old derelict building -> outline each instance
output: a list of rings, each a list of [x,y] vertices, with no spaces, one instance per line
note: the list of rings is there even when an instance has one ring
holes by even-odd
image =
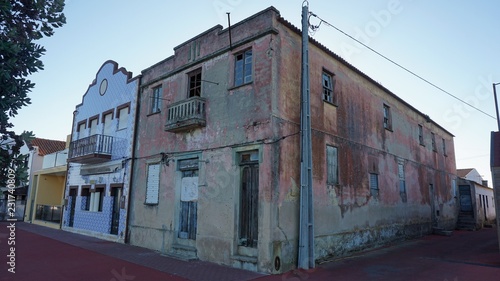
[[[62,229],[119,242],[125,242],[128,203],[132,162],[133,138],[135,126],[135,118],[138,84],[138,77],[132,78],[132,74],[123,68],[119,68],[117,63],[113,61],[106,61],[97,72],[96,77],[83,96],[82,103],[76,106],[72,126],[71,142],[69,147],[67,179],[65,193],[65,207],[64,211]]]
[[[271,7],[231,26],[231,45],[229,30],[216,26],[176,47],[175,54],[143,71],[139,97],[139,106],[133,175],[129,231],[131,244],[155,249],[167,254],[210,261],[259,271],[276,273],[288,270],[296,266],[298,241],[300,168],[299,149],[301,31],[279,16],[277,9]],[[413,107],[314,40],[309,41],[313,155],[313,177],[316,259],[344,255],[349,252],[403,238],[431,233],[433,225],[452,229],[456,221],[456,205],[452,187],[456,175],[453,135]]]

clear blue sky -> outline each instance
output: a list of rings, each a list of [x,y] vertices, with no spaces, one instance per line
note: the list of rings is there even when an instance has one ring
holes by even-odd
[[[144,69],[172,55],[175,46],[218,24],[227,27],[226,12],[230,12],[233,24],[272,5],[280,11],[282,16],[299,28],[302,1],[224,0],[188,1],[147,0],[141,1],[81,0],[66,0],[67,25],[55,31],[55,36],[38,41],[48,50],[43,58],[45,69],[31,77],[36,86],[30,95],[33,104],[21,110],[13,122],[17,133],[27,130],[33,131],[37,137],[64,140],[71,130],[72,113],[103,63],[111,58],[136,76]],[[496,116],[491,83],[500,81],[500,2],[492,0],[478,1],[460,1],[362,0],[358,1],[322,0],[309,0],[309,9],[325,20],[447,91],[477,107],[492,116]],[[490,132],[498,130],[496,120],[467,106],[396,67],[327,25],[323,25],[311,36],[424,113],[454,134],[457,168],[475,168],[491,183],[489,160]]]

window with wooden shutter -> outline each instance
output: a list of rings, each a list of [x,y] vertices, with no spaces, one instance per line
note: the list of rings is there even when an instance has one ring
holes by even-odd
[[[160,166],[159,162],[154,164],[149,164],[148,166],[147,173],[146,194],[145,204],[158,204],[159,200],[159,178]]]

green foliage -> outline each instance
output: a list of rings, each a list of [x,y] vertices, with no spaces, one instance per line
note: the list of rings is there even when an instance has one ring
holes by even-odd
[[[9,119],[17,115],[19,109],[31,103],[28,94],[35,86],[28,78],[28,76],[43,69],[43,64],[40,59],[45,52],[45,48],[34,42],[44,37],[51,37],[54,33],[54,29],[62,26],[67,22],[63,12],[65,0],[0,0],[0,121],[0,171],[0,186],[5,176],[4,168],[23,160],[13,158],[18,152],[23,143],[22,138],[10,130],[13,126]],[[15,145],[9,149],[5,149],[4,144],[13,141]]]

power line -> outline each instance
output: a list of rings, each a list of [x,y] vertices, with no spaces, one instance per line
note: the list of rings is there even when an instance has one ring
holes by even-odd
[[[385,59],[404,70],[437,89],[450,96],[463,103],[493,119],[496,120],[496,118],[480,109],[461,99],[431,82],[419,75],[398,63],[377,51],[358,40],[357,39],[338,28],[311,12],[310,11],[310,16],[313,16],[319,19],[320,21],[319,25],[310,25],[311,29],[314,31],[318,29],[322,23],[323,23],[335,29],[368,49]]]

